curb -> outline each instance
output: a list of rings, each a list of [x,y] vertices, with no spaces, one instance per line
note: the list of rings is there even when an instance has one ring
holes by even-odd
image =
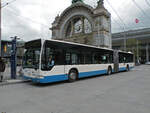
[[[5,85],[17,84],[21,83],[30,82],[29,80],[7,80],[5,81],[0,83],[0,86]]]

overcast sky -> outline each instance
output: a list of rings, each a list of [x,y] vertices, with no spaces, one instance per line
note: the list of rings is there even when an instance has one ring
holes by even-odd
[[[8,37],[14,36],[18,36],[22,39],[26,41],[29,40],[43,37],[47,38],[51,38],[51,32],[49,29],[57,14],[61,14],[63,10],[71,5],[71,0],[15,0],[17,1],[11,0],[2,0],[2,6],[6,4],[7,2],[11,2],[10,4],[2,8],[2,39],[6,40],[11,39]],[[111,13],[112,17],[112,32],[119,32],[124,30],[122,29],[129,30],[138,29],[150,27],[150,0],[104,0],[105,6],[107,10]],[[97,5],[97,0],[84,0],[84,2],[94,7]],[[139,23],[137,25],[135,22],[135,18],[139,19]],[[137,3],[138,7],[135,5],[133,1]],[[118,13],[119,17],[115,14]],[[145,3],[148,2],[149,4]],[[137,8],[140,7],[141,9]],[[121,20],[119,18],[120,16]],[[10,1],[15,1],[13,2]]]

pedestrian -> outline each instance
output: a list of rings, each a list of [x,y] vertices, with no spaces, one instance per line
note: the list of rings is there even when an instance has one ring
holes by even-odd
[[[4,81],[3,80],[3,74],[5,70],[5,65],[4,61],[0,56],[0,82]]]

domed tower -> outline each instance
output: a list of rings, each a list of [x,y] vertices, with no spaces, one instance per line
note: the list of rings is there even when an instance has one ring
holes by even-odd
[[[92,7],[86,4],[81,0],[72,0],[72,4],[62,12],[62,14],[57,16],[52,24],[52,29],[51,27],[52,33],[52,39],[61,40],[85,44],[93,45],[98,46],[111,48],[111,25],[110,14],[104,7],[103,0],[99,0],[96,8],[95,9]]]

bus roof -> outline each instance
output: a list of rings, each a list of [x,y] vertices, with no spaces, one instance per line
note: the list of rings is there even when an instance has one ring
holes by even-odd
[[[58,42],[66,44],[76,45],[81,46],[92,48],[101,49],[113,51],[113,49],[103,47],[99,47],[90,45],[83,44],[71,42],[59,40],[50,39],[46,39],[46,41]]]
[[[77,43],[65,41],[60,40],[48,39],[34,39],[36,40],[32,40],[25,43],[31,43],[35,41],[37,42],[38,41],[44,40],[49,42],[60,43],[72,45],[77,46],[75,45],[79,46],[92,48],[99,49],[101,49],[111,51],[115,51],[112,49],[104,47],[100,47],[89,45]],[[134,53],[129,52],[131,53],[119,50],[116,51],[123,53],[132,54]]]

